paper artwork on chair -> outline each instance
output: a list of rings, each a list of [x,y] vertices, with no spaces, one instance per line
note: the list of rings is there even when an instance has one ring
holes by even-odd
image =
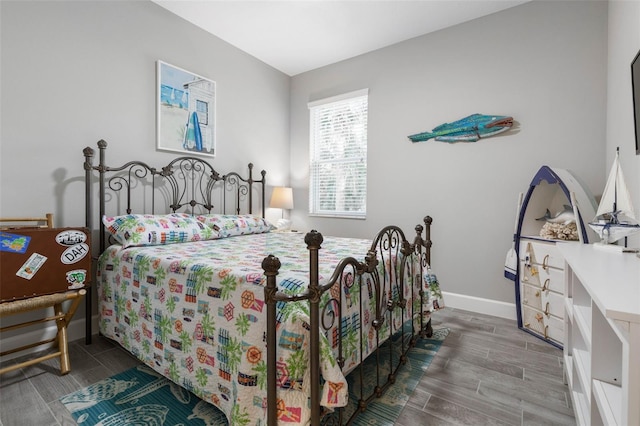
[[[161,150],[179,152],[185,154],[197,154],[211,156],[215,156],[215,115],[216,83],[211,80],[161,61],[157,61],[157,149]]]

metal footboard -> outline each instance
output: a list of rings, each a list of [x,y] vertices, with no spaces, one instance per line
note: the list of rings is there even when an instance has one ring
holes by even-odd
[[[304,237],[309,251],[310,267],[309,286],[303,294],[289,295],[277,290],[277,277],[281,260],[271,255],[266,257],[262,264],[266,276],[265,301],[267,308],[267,409],[269,425],[278,425],[279,407],[276,364],[277,358],[277,302],[308,301],[310,319],[309,342],[309,365],[311,425],[349,425],[375,399],[380,397],[396,380],[398,371],[407,361],[407,354],[419,337],[430,337],[432,332],[429,314],[423,310],[425,293],[423,279],[424,273],[431,260],[430,227],[433,220],[427,216],[423,225],[416,226],[416,236],[411,244],[401,229],[395,226],[384,227],[376,236],[369,251],[361,261],[350,257],[342,260],[327,283],[320,286],[318,268],[319,251],[323,240],[321,233],[312,231]],[[332,411],[322,410],[320,394],[323,382],[320,372],[321,343],[319,334],[329,330],[337,325],[336,360],[345,373],[345,361],[352,353],[353,345],[360,345],[359,358],[356,367],[350,370],[358,390],[355,405],[338,408]],[[363,369],[363,346],[372,336],[363,336],[363,327],[357,327],[357,335],[354,342],[353,329],[346,339],[342,315],[344,299],[342,295],[371,290],[375,291],[375,304],[372,318],[363,318],[363,297],[359,297],[361,321],[369,321],[375,331],[375,349],[369,356],[375,358],[375,385],[369,389],[365,389],[365,376],[374,373]],[[400,324],[393,320],[400,310]]]

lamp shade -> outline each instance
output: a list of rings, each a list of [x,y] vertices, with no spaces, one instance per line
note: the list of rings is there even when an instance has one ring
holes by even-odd
[[[273,190],[270,202],[270,208],[277,208],[285,210],[293,209],[293,203],[292,188],[288,187],[275,187]]]

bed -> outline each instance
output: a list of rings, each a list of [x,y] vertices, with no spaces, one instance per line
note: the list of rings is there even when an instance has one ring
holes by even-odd
[[[106,142],[99,141],[99,165],[93,165],[94,149],[84,148],[87,228],[93,229],[98,218],[99,257],[96,278],[100,331],[164,376],[219,408],[233,425],[317,424],[349,424],[394,382],[398,369],[406,362],[406,355],[417,339],[431,335],[430,314],[443,305],[438,284],[429,267],[431,259],[430,217],[425,217],[410,242],[398,226],[386,226],[370,240],[324,236],[315,230],[308,233],[276,232],[265,217],[266,171],[256,180],[250,163],[247,178],[235,172],[220,175],[208,162],[196,157],[178,157],[162,168],[154,168],[141,161],[131,161],[115,168],[106,164]],[[348,397],[347,373],[359,384],[357,396]],[[376,357],[376,372],[360,368],[365,357]],[[364,375],[377,374],[376,385],[369,389],[362,386]]]

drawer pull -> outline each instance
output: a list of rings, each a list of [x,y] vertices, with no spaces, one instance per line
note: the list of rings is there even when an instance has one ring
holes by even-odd
[[[537,290],[535,294],[536,297],[540,297],[540,290]]]
[[[547,278],[544,283],[542,289],[542,291],[548,291],[549,289],[549,287],[550,279]]]
[[[545,307],[545,311],[544,312],[547,317],[550,315],[549,312],[549,307],[550,309],[549,302],[547,302]]]
[[[548,326],[545,326],[544,329],[544,338],[546,339],[550,338],[548,336]]]
[[[547,271],[549,267],[548,264],[549,259],[549,255],[545,255],[544,259],[543,260],[542,266],[543,270]]]

